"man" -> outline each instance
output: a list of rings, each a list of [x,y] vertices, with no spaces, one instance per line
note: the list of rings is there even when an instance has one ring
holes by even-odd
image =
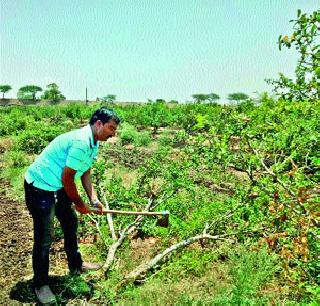
[[[26,204],[33,218],[34,230],[33,263],[35,293],[41,303],[55,303],[55,297],[48,285],[49,281],[48,273],[49,269],[49,251],[52,240],[51,236],[54,216],[56,215],[62,227],[64,234],[64,244],[70,272],[77,274],[89,270],[97,270],[101,266],[91,263],[83,262],[78,248],[77,237],[77,217],[73,208],[72,203],[77,211],[83,214],[87,214],[91,212],[87,203],[80,197],[74,180],[81,177],[81,182],[92,205],[102,210],[103,206],[98,199],[91,180],[90,173],[91,166],[98,153],[99,141],[105,141],[109,138],[114,136],[120,120],[116,113],[106,107],[102,107],[93,114],[88,125],[80,129],[63,134],[57,137],[48,145],[27,170],[24,183]]]

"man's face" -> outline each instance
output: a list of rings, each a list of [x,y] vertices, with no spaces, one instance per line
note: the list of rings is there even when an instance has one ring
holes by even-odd
[[[115,121],[112,120],[104,124],[99,120],[96,123],[98,140],[101,141],[105,141],[109,138],[115,136],[117,128],[118,125],[117,125]]]

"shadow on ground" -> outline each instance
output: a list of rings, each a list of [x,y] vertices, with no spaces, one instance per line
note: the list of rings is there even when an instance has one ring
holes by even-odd
[[[55,295],[59,304],[65,304],[71,300],[88,300],[92,297],[93,293],[93,285],[90,283],[83,280],[81,276],[52,276],[50,279],[50,287]],[[10,292],[10,299],[18,301],[22,303],[37,303],[38,301],[33,289],[32,280],[25,281],[20,281],[14,285]]]

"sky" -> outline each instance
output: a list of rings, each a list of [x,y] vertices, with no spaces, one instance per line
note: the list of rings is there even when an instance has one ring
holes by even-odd
[[[297,56],[295,49],[279,51],[277,43],[278,35],[292,34],[292,25],[289,21],[295,18],[298,9],[310,13],[319,8],[319,2],[315,0],[131,0],[0,0],[0,84],[9,84],[13,88],[5,97],[15,98],[19,87],[31,84],[44,88],[51,83],[56,83],[67,99],[85,99],[85,92],[87,87],[89,100],[115,93],[118,101],[133,101],[140,102],[158,99],[185,101],[192,99],[191,95],[197,93],[218,93],[223,101],[229,93],[242,92],[254,96],[265,91],[271,92],[271,87],[265,82],[265,78],[277,78],[279,71],[293,77]]]

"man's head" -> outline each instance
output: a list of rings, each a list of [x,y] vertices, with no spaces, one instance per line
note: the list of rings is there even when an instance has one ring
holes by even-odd
[[[117,127],[120,122],[120,119],[116,113],[112,110],[105,107],[101,107],[100,109],[96,110],[94,114],[92,116],[89,123],[90,123],[93,133],[95,142],[96,141],[105,141],[109,138],[114,136],[116,132]]]

